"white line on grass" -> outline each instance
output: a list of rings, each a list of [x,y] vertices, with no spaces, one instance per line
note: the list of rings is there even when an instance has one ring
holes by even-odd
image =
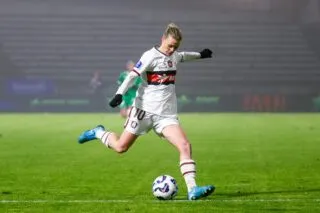
[[[134,200],[0,200],[0,203],[122,203],[131,202]]]
[[[118,199],[120,200],[0,200],[0,203],[124,203],[135,202],[139,202],[139,200],[122,200]],[[215,199],[211,200],[199,200],[195,201],[183,200],[171,200],[166,202],[219,202],[262,202],[260,203],[269,202],[289,202],[287,203],[294,202],[320,202],[320,199]],[[164,202],[166,201],[150,200],[145,200],[145,202]]]

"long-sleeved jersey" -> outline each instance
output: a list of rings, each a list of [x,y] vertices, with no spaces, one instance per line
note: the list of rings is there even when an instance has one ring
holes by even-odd
[[[171,56],[168,56],[159,51],[157,47],[153,47],[153,48],[145,52],[135,66],[133,72],[142,77],[142,82],[137,92],[137,95],[133,106],[148,112],[159,115],[173,117],[177,116],[177,102],[175,90],[175,83],[177,71],[177,65],[181,62],[200,58],[200,53],[196,52],[179,52],[175,51]],[[130,84],[132,80],[126,80],[118,89],[117,93],[123,94]]]

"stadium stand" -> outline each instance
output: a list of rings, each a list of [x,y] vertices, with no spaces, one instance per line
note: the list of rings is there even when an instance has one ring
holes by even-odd
[[[216,57],[214,61],[203,61],[181,66],[181,73],[178,77],[179,92],[189,94],[197,93],[206,94],[218,93],[224,94],[248,92],[253,86],[257,88],[256,92],[271,93],[275,91],[285,93],[292,92],[309,93],[317,87],[316,83],[320,78],[319,74],[320,67],[319,58],[309,45],[298,24],[283,20],[270,14],[255,15],[259,21],[249,19],[250,13],[241,13],[244,18],[239,20],[239,14],[228,16],[228,20],[218,16],[209,20],[203,21],[199,18],[194,20],[186,19],[184,15],[175,17],[175,21],[182,27],[185,38],[181,50],[200,50],[205,47],[209,47],[215,50]],[[75,12],[71,14],[6,14],[0,16],[0,41],[5,52],[10,55],[12,61],[30,78],[42,78],[56,80],[61,86],[61,91],[78,92],[82,91],[80,87],[89,80],[93,72],[97,70],[102,71],[104,81],[113,86],[119,73],[124,66],[127,59],[138,60],[142,52],[158,42],[167,21],[164,19],[144,18],[136,13],[126,13],[112,14],[79,14]],[[190,82],[200,88],[195,91]],[[78,87],[68,87],[70,82]]]

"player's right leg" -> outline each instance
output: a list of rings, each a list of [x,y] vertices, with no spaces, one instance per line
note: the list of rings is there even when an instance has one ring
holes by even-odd
[[[119,139],[115,133],[107,130],[101,125],[98,125],[98,126],[92,129],[88,130],[84,132],[79,136],[78,141],[80,144],[97,139],[101,139],[100,140],[103,144],[109,148],[110,148],[119,153],[122,153],[127,151],[138,137],[138,135],[133,134],[125,130],[124,130]]]
[[[100,125],[98,125],[98,126],[92,129],[87,130],[85,131],[79,136],[78,141],[81,144],[97,139],[97,135],[96,137],[97,132],[101,131],[105,131],[105,130],[104,126]]]
[[[126,152],[140,135],[144,134],[150,130],[151,126],[151,118],[148,113],[142,110],[136,108],[132,108],[128,117],[125,124],[125,129],[119,138],[115,133],[108,130],[104,129],[102,125],[100,125],[93,129],[83,132],[80,136],[78,142],[82,143],[96,139],[100,139],[103,144],[108,147],[119,153]]]
[[[112,132],[103,132],[101,136],[99,137],[102,143],[106,145],[109,149],[110,148],[119,153],[123,153],[127,151],[132,145],[139,136],[131,133],[126,130],[124,130],[119,138],[118,138],[116,134]]]

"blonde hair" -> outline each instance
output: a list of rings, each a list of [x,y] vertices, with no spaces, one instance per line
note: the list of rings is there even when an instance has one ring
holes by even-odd
[[[171,24],[168,24],[163,35],[164,35],[165,39],[166,38],[170,35],[171,36],[178,41],[181,41],[182,39],[182,33],[179,27],[174,23],[169,23]]]

